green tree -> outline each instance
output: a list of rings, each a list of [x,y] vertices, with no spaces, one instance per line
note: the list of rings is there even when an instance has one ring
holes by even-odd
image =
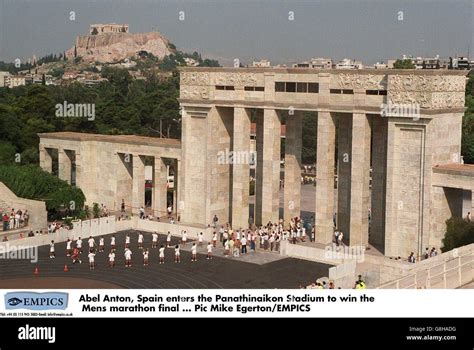
[[[95,218],[99,218],[100,216],[100,209],[99,204],[94,202],[93,205],[92,211],[94,219]]]
[[[452,217],[446,221],[446,231],[444,239],[442,241],[443,243],[442,252],[446,252],[455,248],[474,243],[474,222],[469,222],[461,218],[457,217]]]
[[[394,69],[415,69],[415,67],[411,60],[409,59],[397,59],[394,64]]]
[[[469,75],[469,79],[466,85],[465,102],[466,110],[463,118],[462,139],[462,147],[461,152],[463,156],[465,163],[474,164],[474,74],[472,71]]]
[[[44,171],[37,166],[29,165],[19,166],[21,165],[0,165],[0,181],[2,182],[19,197],[38,200],[45,200],[49,217],[63,216],[64,213],[69,214],[76,214],[83,208],[85,200],[85,196],[79,188],[71,186],[66,182],[49,173]]]
[[[14,162],[15,161],[15,157],[16,151],[15,146],[8,142],[4,141],[0,141],[0,164],[10,164]]]

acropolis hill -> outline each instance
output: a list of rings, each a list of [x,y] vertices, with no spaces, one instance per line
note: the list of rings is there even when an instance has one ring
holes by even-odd
[[[171,53],[168,39],[157,32],[139,33],[129,33],[129,28],[127,24],[118,24],[113,23],[109,24],[94,24],[90,26],[89,35],[80,36],[76,37],[75,46],[66,51],[66,56],[73,59],[75,56],[75,48],[77,55],[85,62],[113,63],[132,57],[136,56],[138,52],[145,51],[152,54],[157,57],[162,58]]]

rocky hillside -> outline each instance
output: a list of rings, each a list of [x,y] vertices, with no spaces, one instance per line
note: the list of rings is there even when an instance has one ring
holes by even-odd
[[[168,39],[157,32],[151,32],[147,33],[103,33],[96,35],[77,36],[75,46],[65,52],[68,58],[74,58],[76,50],[77,56],[81,57],[84,62],[91,62],[112,63],[121,61],[126,58],[135,57],[139,51],[145,51],[159,58],[169,55],[173,50],[170,48]]]

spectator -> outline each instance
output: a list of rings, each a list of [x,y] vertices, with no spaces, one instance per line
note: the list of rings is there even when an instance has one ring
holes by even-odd
[[[9,217],[7,213],[5,212],[3,215],[2,219],[3,223],[3,231],[7,231],[9,226]]]

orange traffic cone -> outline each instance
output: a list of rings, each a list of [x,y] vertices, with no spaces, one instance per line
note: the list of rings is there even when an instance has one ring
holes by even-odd
[[[37,276],[39,275],[39,269],[37,266],[34,271],[34,275]]]
[[[64,267],[64,272],[68,272],[69,270],[67,264],[65,264]]]

